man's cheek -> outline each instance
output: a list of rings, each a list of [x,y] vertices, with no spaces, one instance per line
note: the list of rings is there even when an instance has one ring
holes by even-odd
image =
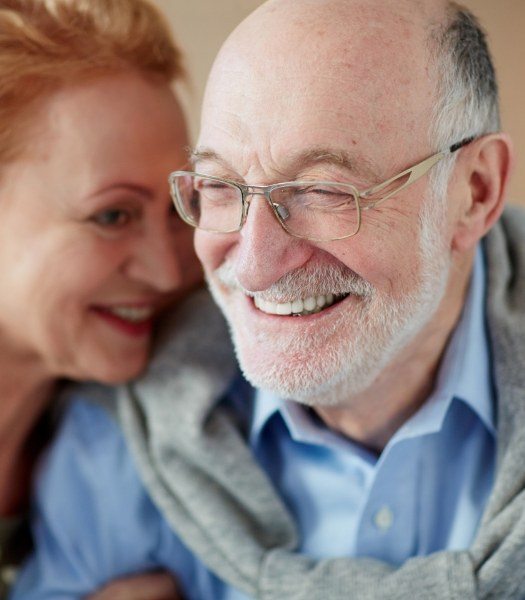
[[[209,243],[207,244],[202,238],[201,232],[196,232],[195,239],[195,251],[199,260],[201,263],[206,273],[210,272],[213,268],[212,254]]]
[[[226,249],[222,238],[222,234],[212,234],[208,232],[197,231],[195,235],[195,251],[207,274],[211,273],[221,265],[224,260],[226,253]]]

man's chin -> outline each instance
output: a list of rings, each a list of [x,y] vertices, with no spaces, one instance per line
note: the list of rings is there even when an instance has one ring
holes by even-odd
[[[282,370],[279,372],[275,369],[254,369],[240,361],[241,369],[246,379],[256,388],[272,393],[281,398],[288,399],[310,407],[329,407],[350,405],[354,397],[363,391],[363,381],[345,374],[345,378],[340,375],[322,378],[315,371],[290,372]]]
[[[283,353],[276,349],[262,349],[260,345],[245,344],[234,334],[234,343],[238,360],[244,376],[255,388],[270,392],[282,398],[290,399],[309,406],[334,406],[348,401],[348,394],[361,388],[356,379],[349,371],[347,363],[345,368],[336,360],[330,361],[326,360],[320,365],[318,355],[312,355],[307,352],[292,354]],[[348,381],[353,380],[353,384]]]

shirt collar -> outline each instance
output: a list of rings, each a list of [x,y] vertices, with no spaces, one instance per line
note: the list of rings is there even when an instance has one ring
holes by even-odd
[[[486,275],[485,262],[482,247],[478,246],[475,257],[471,281],[461,316],[448,345],[439,371],[434,392],[429,399],[431,404],[435,398],[445,398],[449,405],[453,399],[461,401],[473,411],[483,423],[489,432],[495,434],[494,394],[490,358],[490,354],[485,315]]]
[[[434,432],[440,430],[449,408],[454,400],[461,401],[475,413],[491,434],[495,435],[495,418],[493,402],[493,391],[488,340],[485,319],[485,268],[483,252],[480,245],[476,252],[470,285],[462,313],[443,357],[434,391],[419,411],[408,420],[393,437],[389,444],[404,439]],[[325,427],[321,427],[302,406],[293,401],[282,399],[270,392],[257,390],[250,430],[250,441],[253,446],[258,442],[262,430],[274,414],[281,414],[293,440],[318,444],[348,443]]]

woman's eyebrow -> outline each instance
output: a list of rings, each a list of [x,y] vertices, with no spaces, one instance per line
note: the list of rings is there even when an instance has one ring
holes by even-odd
[[[132,192],[143,197],[148,200],[154,198],[154,193],[152,189],[146,186],[138,184],[127,182],[116,182],[98,189],[88,195],[88,197],[92,197],[97,196],[116,190],[123,190]]]

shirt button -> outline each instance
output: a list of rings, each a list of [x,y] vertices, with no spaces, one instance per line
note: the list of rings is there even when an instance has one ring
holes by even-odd
[[[389,507],[385,505],[378,510],[375,514],[373,518],[374,524],[379,530],[386,531],[392,526],[394,520],[394,516],[392,511]]]

